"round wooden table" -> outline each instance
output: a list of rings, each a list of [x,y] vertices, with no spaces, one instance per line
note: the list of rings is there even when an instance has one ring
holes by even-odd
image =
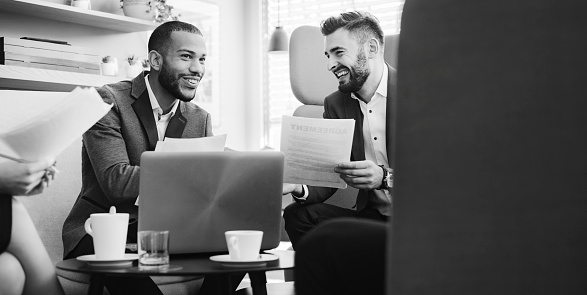
[[[225,295],[232,294],[234,289],[229,278],[231,274],[237,274],[248,273],[251,281],[251,285],[254,295],[267,295],[265,271],[292,269],[294,266],[294,251],[284,250],[271,250],[270,253],[279,257],[279,259],[259,264],[249,265],[230,265],[209,260],[210,255],[172,255],[170,258],[170,263],[168,268],[158,268],[146,269],[138,267],[138,261],[134,261],[132,265],[112,267],[108,266],[95,266],[91,265],[86,262],[75,259],[68,259],[57,263],[56,267],[59,269],[74,272],[90,274],[90,283],[88,291],[88,295],[102,294],[104,286],[104,278],[107,276],[186,276],[203,275],[207,277],[213,276],[221,285],[227,287],[219,289],[219,294]]]

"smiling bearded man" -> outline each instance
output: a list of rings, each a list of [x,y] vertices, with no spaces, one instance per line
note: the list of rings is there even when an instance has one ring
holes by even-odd
[[[315,187],[299,184],[283,184],[283,194],[292,193],[295,202],[284,209],[285,228],[295,250],[301,237],[320,223],[333,218],[345,217],[362,218],[383,221],[387,220],[391,213],[391,185],[393,161],[392,153],[392,125],[394,118],[394,108],[396,97],[396,70],[384,62],[384,36],[378,20],[367,12],[348,12],[326,19],[320,26],[325,39],[325,55],[328,59],[327,67],[339,82],[338,90],[326,97],[324,103],[324,119],[355,119],[355,127],[350,161],[337,164],[335,170],[349,186],[359,189],[355,209],[347,209],[324,203],[329,198],[336,192],[336,188]]]
[[[142,73],[130,81],[124,81],[106,85],[97,89],[105,102],[113,105],[111,111],[83,135],[82,156],[82,189],[71,211],[64,224],[62,234],[65,259],[94,253],[92,237],[86,234],[84,227],[85,220],[93,213],[107,213],[111,206],[116,206],[117,212],[129,213],[127,243],[136,243],[137,235],[138,208],[135,204],[139,193],[140,157],[143,152],[154,150],[157,142],[166,138],[194,138],[212,136],[212,126],[210,113],[190,102],[195,96],[197,88],[205,72],[206,48],[203,35],[199,29],[190,24],[177,21],[171,21],[160,25],[152,32],[148,45],[148,60],[152,71]],[[119,278],[114,276],[105,278],[105,284],[110,294],[161,294],[156,284],[149,278]],[[202,289],[211,284],[205,280]],[[200,290],[199,294],[205,294],[206,290]],[[233,286],[238,286],[239,278]]]

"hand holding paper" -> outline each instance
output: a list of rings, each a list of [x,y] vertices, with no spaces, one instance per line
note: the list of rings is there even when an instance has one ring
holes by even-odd
[[[346,184],[334,170],[338,163],[349,162],[354,130],[354,119],[319,119],[287,116],[283,116],[281,146],[281,150],[285,155],[285,161],[284,182],[329,187],[346,188]]]

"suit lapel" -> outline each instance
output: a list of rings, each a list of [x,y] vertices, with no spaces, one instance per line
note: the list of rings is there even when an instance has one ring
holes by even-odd
[[[165,137],[174,138],[181,138],[182,135],[186,125],[187,120],[185,118],[182,114],[181,109],[183,105],[181,101],[180,100],[178,107],[176,108],[176,112],[172,118],[171,118],[166,130],[165,135]]]
[[[351,156],[353,161],[360,161],[365,160],[365,156],[363,135],[362,129],[363,121],[363,117],[358,101],[349,96],[351,94],[344,94],[349,97],[343,99],[345,107],[345,112],[346,118],[355,119],[354,137],[352,145],[352,152]]]
[[[158,139],[157,127],[153,116],[153,112],[150,101],[148,93],[146,87],[142,93],[136,101],[132,103],[132,107],[140,121],[142,126],[144,130],[147,135],[149,144],[149,150],[154,150]]]

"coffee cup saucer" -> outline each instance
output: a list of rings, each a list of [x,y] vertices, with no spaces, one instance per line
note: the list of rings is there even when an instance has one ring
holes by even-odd
[[[243,267],[250,266],[255,266],[262,265],[270,261],[273,261],[279,259],[279,257],[275,255],[269,254],[260,254],[258,259],[252,260],[232,260],[229,254],[223,254],[225,255],[220,255],[210,256],[210,260],[217,262],[219,262],[224,265],[229,266]]]
[[[130,266],[134,260],[138,260],[139,256],[138,254],[124,254],[123,258],[117,259],[97,259],[95,254],[87,255],[80,256],[75,259],[86,262],[91,266],[98,266],[98,267],[102,266],[107,267],[126,266]]]

